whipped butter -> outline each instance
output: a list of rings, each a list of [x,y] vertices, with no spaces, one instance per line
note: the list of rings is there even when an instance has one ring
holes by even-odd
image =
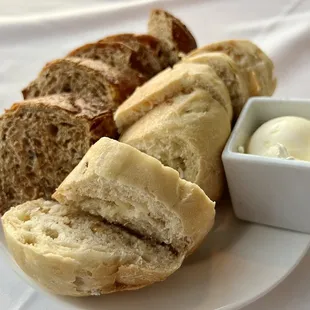
[[[246,152],[245,153],[263,156],[287,159],[294,159],[310,161],[310,120],[299,117],[291,116],[285,116],[273,119],[265,123],[256,130],[250,139]]]

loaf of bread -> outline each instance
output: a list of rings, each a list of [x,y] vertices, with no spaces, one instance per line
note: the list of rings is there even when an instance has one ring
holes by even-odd
[[[232,119],[232,107],[231,102],[227,88],[219,77],[210,66],[192,63],[180,63],[172,68],[168,68],[157,75],[135,91],[117,110],[114,115],[114,118],[119,131],[122,132],[131,125],[156,106],[163,103],[168,102],[174,97],[182,93],[189,93],[198,88],[206,89],[212,97],[220,103],[225,109],[229,119]]]
[[[225,182],[224,172],[221,160],[221,153],[230,134],[230,120],[227,113],[222,105],[211,96],[208,91],[201,89],[197,89],[188,94],[180,94],[166,103],[159,105],[149,112],[126,130],[120,138],[121,142],[127,143],[148,154],[160,160],[163,164],[171,167],[178,171],[181,177],[199,185],[211,199],[217,201],[221,196]]]
[[[220,52],[202,52],[197,54],[186,57],[184,57],[182,61],[185,62],[204,64],[212,67],[216,73],[221,79],[227,88],[229,92],[230,97],[233,109],[234,118],[237,119],[244,105],[247,101],[249,97],[249,93],[247,77],[242,71],[239,67],[232,59],[232,58],[225,54]]]
[[[48,290],[58,294],[76,296],[96,295],[124,290],[133,290],[163,280],[179,268],[184,258],[199,245],[212,226],[214,219],[214,204],[197,185],[181,180],[175,170],[164,166],[157,160],[125,144],[106,138],[102,138],[92,146],[82,160],[59,187],[53,197],[63,204],[41,200],[31,201],[10,209],[2,218],[3,227],[8,246],[16,261],[25,272]]]
[[[211,44],[192,51],[189,56],[207,52],[221,52],[225,53],[233,59],[239,67],[242,72],[246,75],[248,84],[249,96],[271,96],[276,88],[276,79],[273,74],[274,66],[270,58],[255,44],[247,40],[229,40]]]
[[[112,115],[110,110],[103,111],[101,106],[98,110],[98,101],[86,101],[80,98],[76,98],[71,94],[65,95],[55,95],[31,99],[16,103],[0,117],[0,156],[1,160],[0,205],[0,215],[11,207],[29,200],[36,199],[40,197],[49,198],[56,188],[78,163],[87,151],[89,147],[101,137],[106,135],[117,138]]]
[[[195,49],[197,46],[195,39],[191,33],[185,25],[178,19],[166,11],[159,9],[155,9],[151,11],[151,12],[148,24],[148,33],[153,36],[159,39],[161,43],[164,53],[168,55],[169,61],[169,65],[173,65],[180,60],[182,55],[186,54]]]

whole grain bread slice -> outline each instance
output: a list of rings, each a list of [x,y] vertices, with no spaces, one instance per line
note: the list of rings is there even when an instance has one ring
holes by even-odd
[[[148,33],[153,36],[160,40],[164,54],[169,55],[169,64],[172,65],[176,63],[180,60],[180,56],[188,53],[196,48],[197,48],[196,40],[186,26],[177,18],[168,12],[161,9],[155,9],[151,11],[148,24]]]
[[[147,48],[141,45],[134,49],[128,45],[118,42],[100,41],[102,42],[93,43],[84,45],[72,51],[67,55],[70,57],[74,57],[87,58],[95,60],[99,60],[112,66],[117,68],[129,76],[133,76],[137,75],[141,77],[141,82],[145,81],[153,76],[161,70],[161,66],[159,62]]]
[[[31,99],[16,103],[0,117],[0,157],[1,161],[0,176],[0,215],[11,207],[26,201],[43,197],[48,199],[56,188],[78,163],[87,151],[90,146],[102,136],[117,137],[117,133],[114,124],[112,113],[109,109],[103,110],[96,101],[86,101],[69,94],[65,95],[55,95]]]
[[[161,71],[162,70],[169,66],[169,61],[170,57],[169,54],[166,54],[159,39],[155,38],[156,37],[150,35],[144,34],[122,33],[124,34],[120,34],[108,36],[100,40],[99,43],[120,43],[125,45],[129,47],[147,59],[157,71],[159,66]]]
[[[104,111],[108,108],[114,111],[135,89],[141,82],[139,78],[126,75],[115,68],[100,61],[73,57],[54,60],[46,65],[39,74],[39,76],[22,91],[25,99],[32,98],[54,94],[65,93],[73,93],[82,98],[97,100],[98,104],[96,108]]]

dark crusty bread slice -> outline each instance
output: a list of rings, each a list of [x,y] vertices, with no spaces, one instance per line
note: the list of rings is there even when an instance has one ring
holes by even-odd
[[[98,104],[96,101],[88,102],[82,99],[76,99],[71,95],[56,95],[26,100],[15,104],[0,117],[0,157],[1,161],[0,176],[0,210],[2,214],[11,207],[29,200],[41,197],[49,198],[55,189],[79,162],[92,144],[102,136],[116,137],[116,132],[111,111],[107,110],[97,109]]]
[[[178,19],[169,13],[163,10],[159,9],[155,9],[151,11],[151,12],[148,24],[148,33],[153,36],[159,39],[162,44],[163,51],[169,56],[169,64],[172,65],[180,60],[180,55],[189,53],[191,51],[198,47],[197,46],[195,39],[191,33],[185,25]]]
[[[70,57],[74,57],[87,58],[95,60],[100,60],[105,63],[117,68],[126,74],[131,75],[139,75],[142,83],[153,76],[161,70],[161,66],[158,59],[155,58],[152,53],[145,46],[140,45],[135,49],[121,42],[98,42],[84,45],[72,51],[67,55]]]
[[[104,38],[99,41],[99,43],[110,43],[115,42],[124,44],[132,49],[143,57],[145,57],[157,71],[158,73],[158,67],[161,70],[169,66],[169,57],[162,48],[161,42],[156,38],[150,35],[140,34],[126,33],[121,34],[113,35]]]
[[[96,109],[104,111],[108,108],[114,111],[135,89],[141,82],[139,78],[126,75],[115,68],[100,61],[96,61],[89,59],[73,58],[57,59],[47,64],[42,70],[37,78],[27,87],[22,91],[25,99],[61,93],[73,93],[77,95],[81,98],[90,98],[98,102]]]

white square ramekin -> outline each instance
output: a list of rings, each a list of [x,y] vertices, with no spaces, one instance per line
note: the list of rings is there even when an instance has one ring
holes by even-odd
[[[310,162],[272,158],[239,153],[238,148],[245,145],[256,129],[265,122],[271,119],[282,116],[298,116],[310,119],[310,100],[279,99],[267,97],[254,97],[247,102],[236,124],[223,152],[222,157],[233,207],[236,216],[240,219],[252,222],[303,232],[310,233]]]

